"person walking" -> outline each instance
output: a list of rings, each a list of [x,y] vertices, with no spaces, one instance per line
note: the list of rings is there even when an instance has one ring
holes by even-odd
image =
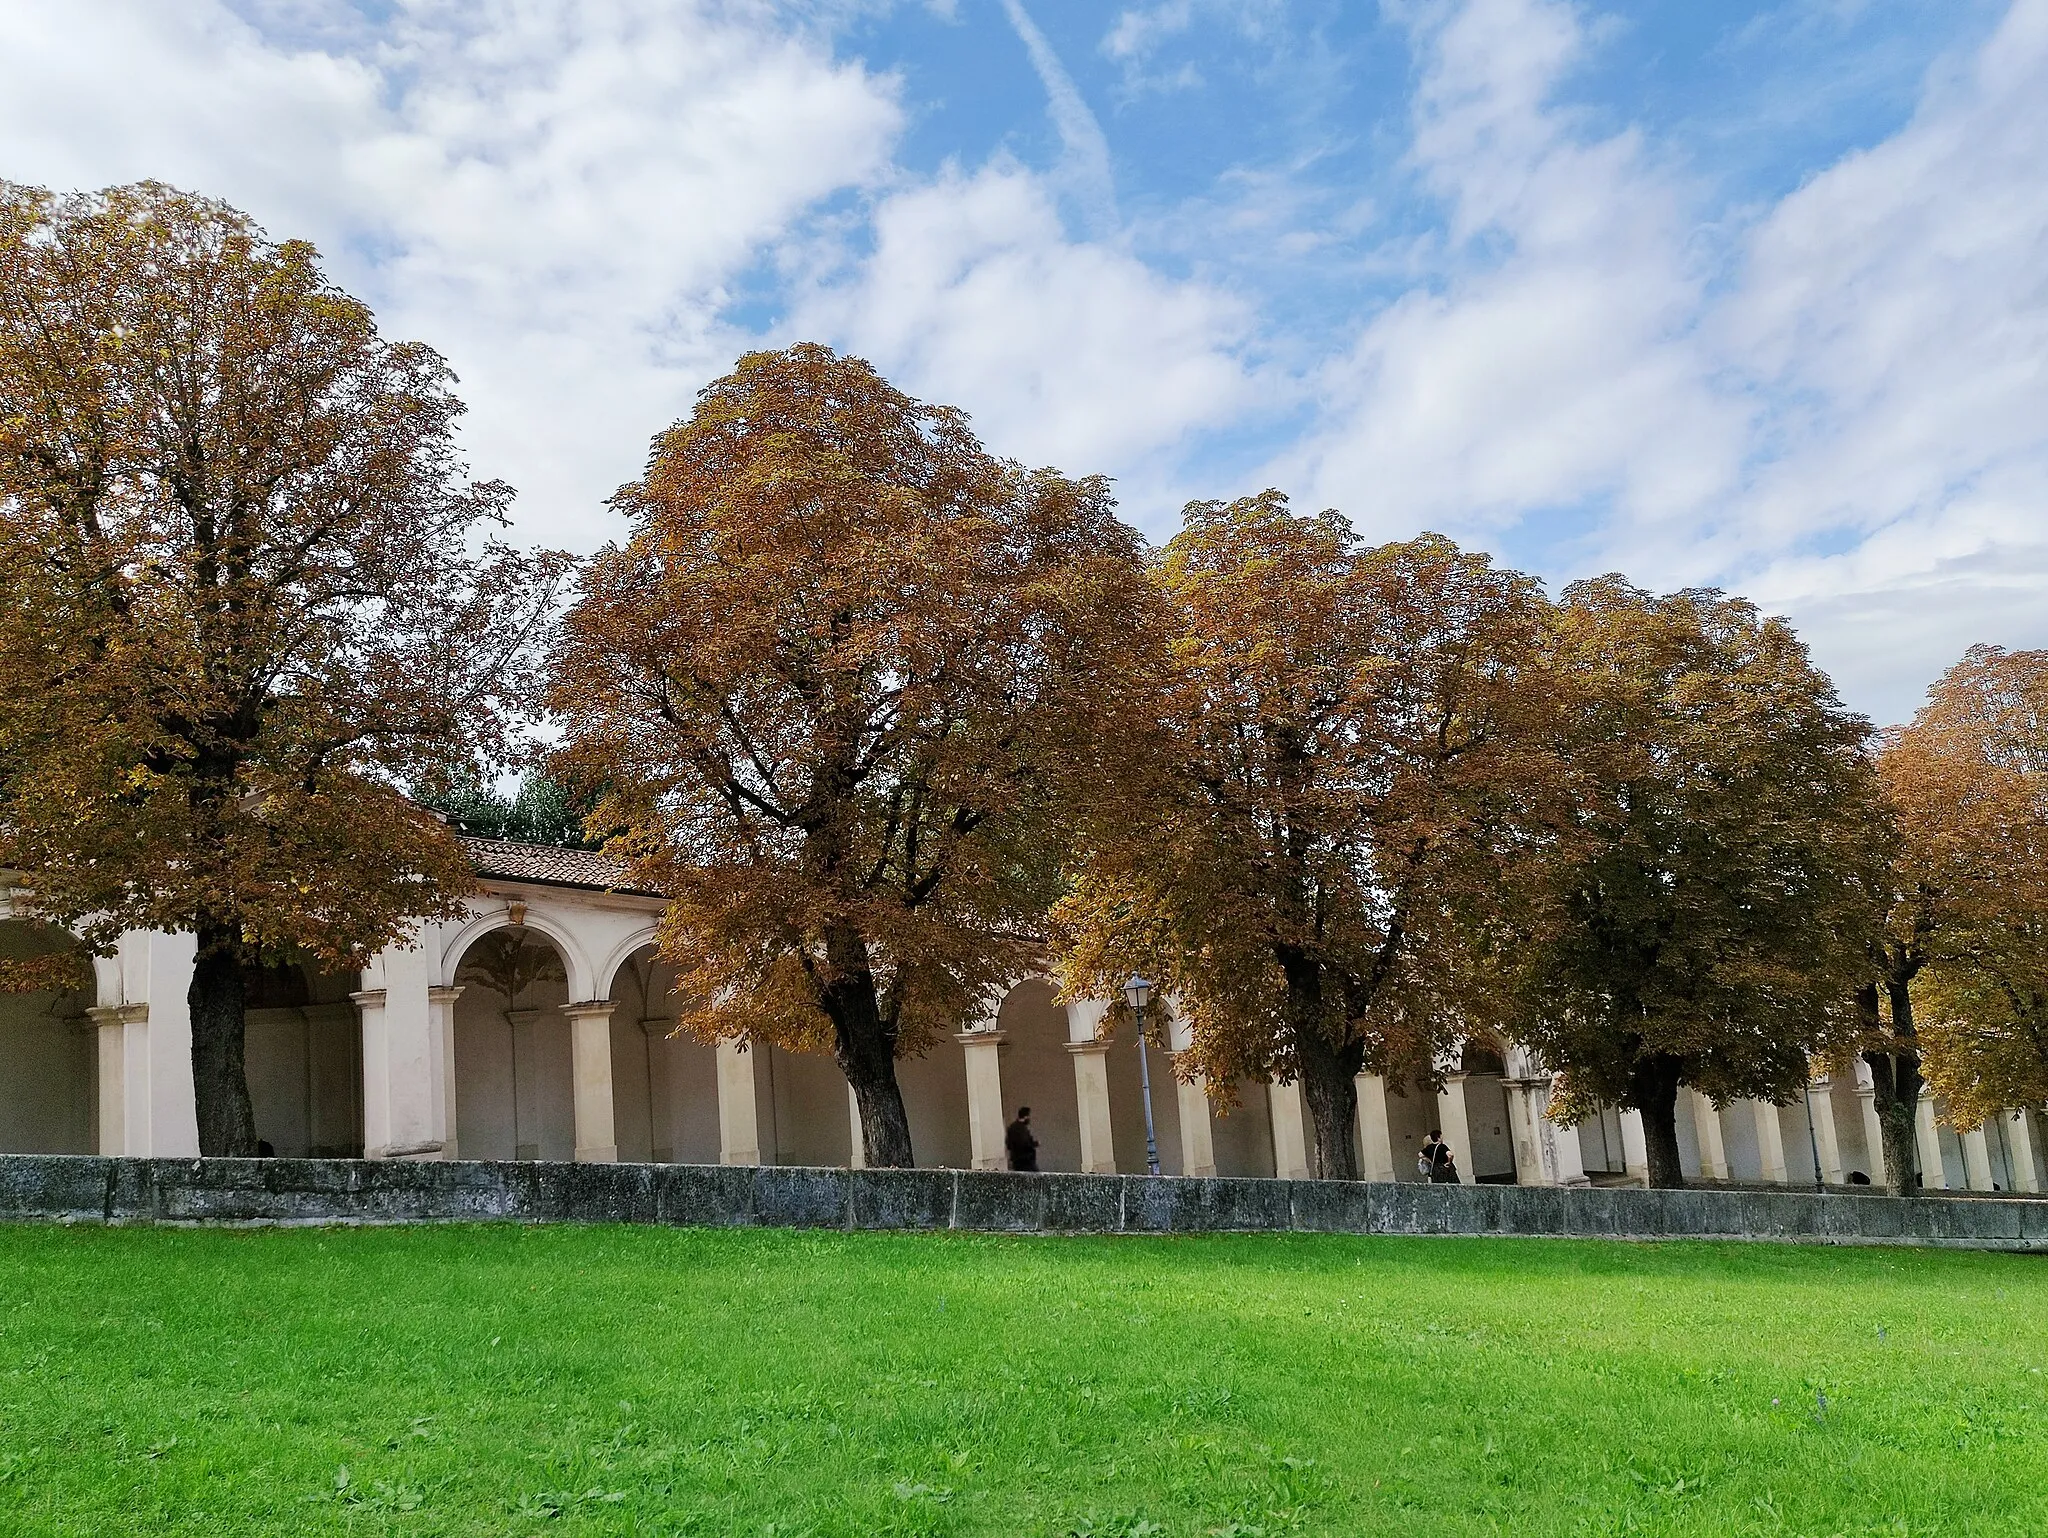
[[[1028,1106],[1019,1107],[1016,1118],[1006,1129],[1005,1140],[1009,1170],[1034,1173],[1038,1170],[1037,1153],[1039,1144],[1030,1126],[1031,1111]]]
[[[1441,1138],[1440,1130],[1432,1129],[1424,1143],[1422,1157],[1428,1166],[1428,1178],[1431,1183],[1460,1184],[1461,1180],[1450,1145]]]

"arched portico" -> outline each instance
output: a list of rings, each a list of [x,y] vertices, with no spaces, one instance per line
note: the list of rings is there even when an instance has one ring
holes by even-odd
[[[0,993],[0,1153],[91,1153],[97,1150],[97,1093],[92,991],[75,987],[34,993]],[[18,919],[0,918],[0,960],[28,961],[76,950],[67,936]]]

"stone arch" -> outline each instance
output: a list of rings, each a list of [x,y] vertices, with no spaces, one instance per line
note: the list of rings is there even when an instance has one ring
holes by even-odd
[[[274,963],[243,967],[245,1060],[257,1136],[273,1153],[285,1157],[361,1157],[364,1148],[363,1065],[358,1017],[351,996],[360,980],[359,974],[326,972],[308,957],[295,956]]]
[[[92,987],[74,986],[26,993],[0,993],[0,1092],[0,1153],[94,1153],[97,1146],[97,1086],[95,1034],[90,1014],[97,995]],[[21,961],[61,954],[77,944],[66,932],[21,918],[0,915],[0,958]]]
[[[596,985],[589,997],[596,999],[617,997],[617,985],[621,969],[641,951],[654,948],[656,941],[656,926],[650,922],[616,944],[593,974]]]
[[[521,928],[545,937],[563,961],[569,998],[580,1001],[599,997],[594,984],[595,972],[588,959],[586,950],[569,925],[540,905],[527,905]],[[440,986],[458,986],[456,974],[472,947],[483,937],[495,931],[514,927],[510,903],[505,907],[476,914],[445,940],[435,981]]]
[[[455,1117],[460,1152],[464,1158],[572,1160],[576,1152],[576,1135],[571,1030],[563,1005],[589,998],[589,968],[572,936],[549,916],[528,911],[524,924],[513,925],[507,912],[480,915],[458,932],[445,949],[440,976],[444,988],[456,991],[452,1009]]]
[[[704,1164],[721,1162],[717,1047],[676,1033],[675,971],[656,954],[651,927],[641,933],[637,945],[625,944],[605,964],[606,994],[614,1005],[610,1023],[615,1138],[620,1160]]]
[[[993,1018],[1004,1036],[1000,1066],[1006,1121],[1023,1105],[1031,1106],[1033,1127],[1039,1141],[1039,1168],[1048,1171],[1078,1171],[1083,1169],[1074,1055],[1071,1051],[1068,1008],[1059,1001],[1057,986],[1049,977],[1035,973],[1020,978],[1007,989]]]

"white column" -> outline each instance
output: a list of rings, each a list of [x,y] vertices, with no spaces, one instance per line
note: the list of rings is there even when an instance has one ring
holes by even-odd
[[[1072,1059],[1075,1080],[1081,1171],[1089,1173],[1114,1173],[1116,1169],[1110,1108],[1107,1058],[1110,1042],[1089,1040],[1066,1043]]]
[[[1754,1100],[1750,1103],[1755,1127],[1761,1166],[1761,1177],[1766,1183],[1787,1184],[1787,1167],[1779,1108],[1764,1100]]]
[[[860,1169],[866,1168],[863,1124],[861,1119],[857,1093],[849,1081],[847,1088],[850,1145],[849,1168]]]
[[[1182,1174],[1191,1177],[1211,1177],[1217,1173],[1213,1143],[1213,1125],[1206,1078],[1199,1075],[1184,1082],[1176,1071],[1172,1076],[1176,1093],[1182,1157]],[[1169,1056],[1169,1065],[1173,1063],[1175,1055]]]
[[[1834,1107],[1831,1078],[1825,1076],[1809,1083],[1805,1095],[1805,1104],[1810,1115],[1821,1168],[1820,1177],[1825,1185],[1838,1185],[1843,1183],[1844,1174]]]
[[[432,1077],[429,1111],[432,1119],[431,1131],[441,1142],[440,1159],[449,1160],[457,1159],[455,1003],[464,990],[461,986],[443,987],[435,986],[428,989],[429,1060]]]
[[[1006,1168],[1007,1161],[1004,1134],[1006,1126],[1001,1086],[999,1056],[1005,1034],[997,1029],[958,1033],[954,1038],[963,1048],[968,1103],[971,1167],[986,1170]]]
[[[1536,1186],[1549,1183],[1545,1162],[1541,1103],[1538,1095],[1543,1081],[1527,1077],[1510,1077],[1503,1081],[1507,1097],[1518,1184]]]
[[[2040,1179],[2035,1160],[2035,1140],[2031,1109],[2023,1107],[2004,1112],[2006,1138],[2012,1168],[2014,1191],[2038,1195],[2040,1188]]]
[[[611,1040],[611,1019],[615,1006],[611,1000],[592,1000],[560,1006],[570,1022],[575,1133],[575,1158],[577,1162],[618,1162]]]
[[[196,946],[194,935],[131,931],[119,939],[123,1001],[135,1011],[124,1029],[123,1087],[127,1102],[125,1147],[130,1154],[163,1157],[196,1157],[199,1152],[193,1073],[189,997]]]
[[[1708,1096],[1694,1089],[1693,1094],[1694,1122],[1703,1178],[1726,1181],[1730,1174],[1720,1119],[1720,1113]]]
[[[130,1127],[131,1118],[138,1109],[146,1112],[146,1096],[132,1095],[128,1079],[131,1055],[128,1039],[131,1028],[146,1033],[146,1005],[114,1005],[91,1008],[86,1012],[96,1028],[98,1129],[98,1152],[105,1157],[147,1152],[147,1126]],[[146,1067],[146,1050],[133,1053],[139,1067]]]
[[[1449,1145],[1462,1181],[1469,1183],[1473,1181],[1473,1164],[1468,1111],[1465,1094],[1466,1075],[1459,1073],[1446,1076],[1443,1087],[1438,1096],[1438,1119],[1443,1141]]]
[[[1309,1175],[1303,1110],[1298,1083],[1269,1082],[1267,1086],[1276,1175],[1280,1179],[1306,1179]]]
[[[1386,1099],[1385,1078],[1375,1074],[1360,1074],[1355,1081],[1361,1161],[1360,1174],[1362,1179],[1372,1182],[1392,1182],[1396,1176]]]
[[[1916,1104],[1916,1141],[1921,1170],[1922,1190],[1945,1190],[1949,1188],[1940,1143],[1933,1097],[1923,1091]]]
[[[761,1160],[755,1080],[756,1053],[747,1043],[721,1038],[716,1045],[717,1081],[721,1163],[727,1165],[759,1165]]]
[[[1562,1126],[1550,1121],[1546,1113],[1539,1121],[1539,1135],[1543,1140],[1552,1184],[1560,1186],[1587,1186],[1590,1182],[1584,1167],[1582,1150],[1577,1126]]]
[[[365,977],[380,977],[383,984],[352,995],[362,1015],[364,1034],[365,1153],[368,1158],[441,1158],[448,1126],[448,1098],[453,1082],[445,1055],[449,1045],[436,1034],[436,1015],[448,1016],[448,1009],[433,1002],[432,966],[423,946],[388,948]]]
[[[1620,1122],[1626,1174],[1632,1179],[1641,1181],[1647,1186],[1649,1177],[1646,1130],[1640,1110],[1622,1107],[1618,1113]]]
[[[1984,1126],[1960,1133],[1968,1188],[1974,1191],[1992,1191],[1995,1184]]]
[[[1865,1140],[1866,1156],[1869,1167],[1866,1171],[1874,1185],[1887,1184],[1885,1165],[1886,1156],[1882,1122],[1875,1106],[1875,1094],[1873,1074],[1867,1062],[1859,1057],[1855,1060],[1856,1090]]]

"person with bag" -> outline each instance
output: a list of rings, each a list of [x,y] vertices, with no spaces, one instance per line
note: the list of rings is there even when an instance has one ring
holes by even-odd
[[[1425,1174],[1430,1183],[1455,1184],[1462,1183],[1450,1145],[1442,1140],[1440,1130],[1432,1129],[1426,1139],[1418,1159],[1418,1173]]]

